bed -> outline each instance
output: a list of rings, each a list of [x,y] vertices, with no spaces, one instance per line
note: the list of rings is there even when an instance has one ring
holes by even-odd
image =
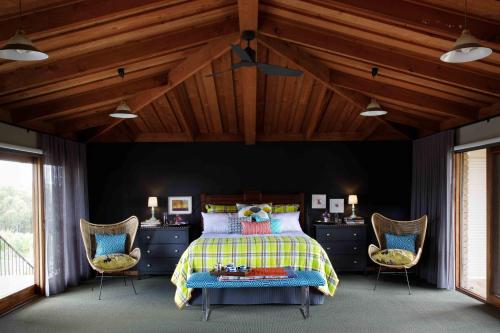
[[[190,275],[195,272],[209,271],[218,262],[240,265],[248,265],[252,267],[271,267],[290,266],[300,270],[317,270],[328,283],[320,288],[311,290],[311,304],[322,304],[325,296],[333,296],[338,284],[338,278],[325,251],[316,241],[304,233],[296,231],[278,234],[262,235],[251,235],[206,233],[191,243],[181,257],[170,281],[176,286],[175,303],[181,308],[188,304],[201,304],[201,294],[199,290],[186,288],[186,282]],[[211,291],[211,304],[300,304],[300,288],[240,288],[238,289],[219,289]],[[300,215],[300,223],[304,231],[304,194],[286,194],[282,195],[264,194],[257,192],[247,192],[240,195],[208,195],[202,194],[201,199],[202,211],[205,211],[206,204],[231,205],[238,203],[255,204],[253,203],[295,204],[299,205]]]

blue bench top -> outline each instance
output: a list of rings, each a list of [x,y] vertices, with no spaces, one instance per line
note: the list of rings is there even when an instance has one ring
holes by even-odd
[[[312,286],[321,286],[325,285],[325,281],[319,272],[315,271],[296,271],[297,276],[292,278],[269,280],[262,280],[241,281],[237,280],[233,281],[219,281],[217,276],[212,275],[208,272],[202,272],[194,273],[188,278],[187,285],[188,288],[239,288],[274,287],[289,287]]]

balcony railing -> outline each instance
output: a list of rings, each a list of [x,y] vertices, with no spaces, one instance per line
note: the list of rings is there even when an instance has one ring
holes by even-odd
[[[19,275],[34,275],[34,268],[32,264],[27,260],[10,244],[2,237],[0,235],[0,276]]]

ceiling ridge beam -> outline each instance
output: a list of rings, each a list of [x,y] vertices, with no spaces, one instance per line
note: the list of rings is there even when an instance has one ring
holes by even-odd
[[[233,33],[210,42],[199,50],[187,58],[171,71],[168,76],[168,84],[155,88],[143,93],[137,94],[127,100],[128,104],[134,113],[138,113],[147,105],[174,88],[188,78],[215,59],[219,57],[230,49],[231,44],[239,40],[239,35]],[[93,141],[116,126],[124,120],[118,119],[108,126],[89,137],[86,141]]]

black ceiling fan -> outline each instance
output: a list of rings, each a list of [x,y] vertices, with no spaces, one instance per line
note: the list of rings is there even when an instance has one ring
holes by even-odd
[[[242,67],[255,67],[267,75],[282,76],[291,76],[295,77],[303,75],[303,71],[291,69],[282,66],[260,63],[256,62],[256,52],[250,46],[250,41],[255,39],[255,31],[243,31],[241,38],[247,41],[247,46],[243,49],[240,45],[236,44],[231,45],[232,50],[238,55],[241,61],[238,63],[232,65],[231,68],[225,71],[210,74],[207,76],[218,76],[224,73],[231,71],[236,70]]]

